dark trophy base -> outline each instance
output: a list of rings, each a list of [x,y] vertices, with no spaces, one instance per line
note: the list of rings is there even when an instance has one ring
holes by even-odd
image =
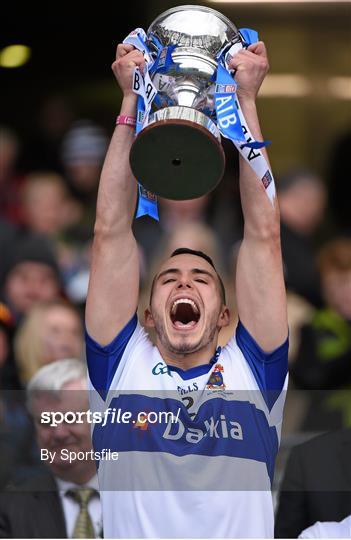
[[[191,120],[186,120],[179,118],[160,119],[150,124],[139,133],[131,148],[130,157],[130,164],[134,175],[143,187],[161,197],[176,200],[183,200],[197,198],[213,190],[220,181],[224,173],[225,161],[224,151],[220,143],[207,127]],[[200,112],[193,111],[206,118],[207,125],[212,122]],[[169,109],[182,109],[193,110],[185,107],[173,107]]]

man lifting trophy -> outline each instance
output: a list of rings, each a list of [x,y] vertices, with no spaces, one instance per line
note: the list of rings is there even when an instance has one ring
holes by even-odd
[[[221,538],[273,537],[273,506],[270,492],[279,442],[287,378],[288,330],[280,241],[279,212],[272,175],[256,109],[256,97],[268,70],[267,50],[254,31],[238,29],[222,14],[202,6],[180,6],[161,14],[146,32],[138,27],[118,47],[112,68],[124,98],[100,178],[86,315],[87,359],[91,384],[91,408],[111,417],[114,410],[127,411],[130,422],[95,424],[93,432],[94,449],[118,452],[119,461],[100,461],[98,469],[105,537],[177,537]],[[228,137],[238,150],[240,193],[245,225],[234,278],[239,325],[225,347],[218,347],[218,333],[230,323],[223,282],[209,255],[182,245],[164,260],[154,277],[144,318],[139,322],[137,312],[139,293],[139,252],[131,227],[136,213],[155,215],[156,195],[177,200],[195,198],[213,189],[221,179],[225,162],[220,137]],[[165,424],[160,418],[164,411],[172,416]],[[154,343],[149,339],[146,329],[154,329]]]

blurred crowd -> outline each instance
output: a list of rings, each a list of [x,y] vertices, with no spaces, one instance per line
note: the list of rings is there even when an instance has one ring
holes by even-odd
[[[73,360],[84,365],[84,306],[87,292],[96,200],[100,172],[111,133],[90,119],[78,119],[61,98],[55,97],[43,106],[38,129],[30,141],[21,141],[21,134],[6,125],[0,128],[0,488],[19,475],[25,477],[42,464],[40,457],[40,437],[35,435],[33,415],[27,406],[25,393],[34,378],[51,364],[56,366],[61,361]],[[298,162],[293,170],[284,171],[276,177],[281,214],[281,235],[284,269],[287,287],[290,333],[290,389],[288,393],[283,441],[292,434],[315,434],[351,428],[351,219],[349,191],[350,161],[342,158],[351,153],[351,134],[343,134],[330,150],[323,177]],[[159,199],[160,222],[145,218],[134,221],[134,232],[140,248],[142,291],[139,311],[140,319],[147,304],[150,284],[158,263],[177,247],[188,247],[206,252],[213,258],[225,281],[232,313],[231,325],[220,337],[224,345],[237,324],[234,288],[235,265],[243,230],[238,187],[237,158],[234,147],[224,143],[227,160],[226,175],[215,192],[195,200],[178,202]],[[78,369],[76,365],[67,364],[67,369]]]

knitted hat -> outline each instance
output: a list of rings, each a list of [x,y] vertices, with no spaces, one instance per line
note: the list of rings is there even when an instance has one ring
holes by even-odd
[[[65,136],[62,145],[62,158],[64,163],[68,165],[75,164],[82,162],[102,163],[108,147],[108,139],[103,129],[100,127],[87,120],[82,120],[75,123]]]
[[[59,283],[61,283],[60,272],[54,251],[48,238],[42,235],[30,233],[20,233],[17,237],[15,243],[7,255],[4,267],[3,277],[2,281],[4,281],[11,271],[19,264],[23,262],[35,262],[47,265],[53,270]]]

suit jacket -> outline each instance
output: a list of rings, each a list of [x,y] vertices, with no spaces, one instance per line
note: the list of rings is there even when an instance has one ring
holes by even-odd
[[[67,538],[67,534],[65,520],[61,501],[54,478],[50,474],[45,472],[34,476],[18,485],[11,487],[0,493],[0,538]]]
[[[276,538],[295,538],[305,529],[318,521],[339,521],[351,514],[351,428],[326,434],[315,438],[294,448],[290,454],[281,488],[276,518],[275,534]]]

